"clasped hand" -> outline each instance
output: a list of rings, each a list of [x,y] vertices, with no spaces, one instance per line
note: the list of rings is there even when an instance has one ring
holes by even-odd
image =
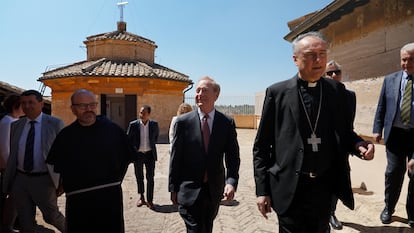
[[[372,160],[374,157],[375,149],[374,144],[370,141],[360,141],[362,142],[358,142],[355,147],[356,147],[360,154],[362,159],[367,160]]]

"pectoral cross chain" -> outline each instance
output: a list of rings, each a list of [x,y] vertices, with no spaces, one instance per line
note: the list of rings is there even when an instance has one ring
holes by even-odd
[[[321,138],[316,137],[315,133],[312,133],[310,138],[307,139],[308,144],[311,144],[312,146],[312,151],[314,152],[318,152],[318,144],[321,144]]]

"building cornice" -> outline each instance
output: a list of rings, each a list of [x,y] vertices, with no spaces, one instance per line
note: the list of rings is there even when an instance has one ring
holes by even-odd
[[[310,17],[306,19],[291,30],[284,38],[287,41],[291,42],[299,35],[306,32],[311,31],[318,31],[324,28],[332,22],[336,21],[344,15],[348,14],[353,11],[354,8],[361,6],[369,2],[369,0],[335,0],[327,6],[321,10],[316,12]]]

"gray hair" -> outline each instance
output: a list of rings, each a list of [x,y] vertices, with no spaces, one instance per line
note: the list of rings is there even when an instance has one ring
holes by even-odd
[[[215,92],[219,94],[220,94],[220,89],[221,89],[219,84],[212,78],[208,76],[205,76],[201,78],[198,81],[198,83],[204,80],[209,81],[213,86],[214,93]]]
[[[329,61],[326,65],[326,67],[333,66],[340,70],[341,70],[341,68],[342,66],[334,60]]]
[[[312,31],[302,34],[298,35],[292,42],[293,53],[296,54],[297,54],[298,50],[298,46],[297,46],[299,42],[303,39],[307,37],[313,37],[321,39],[322,41],[328,45],[328,42],[324,35],[321,32],[317,31]]]
[[[414,43],[409,43],[405,45],[401,48],[401,52],[410,52],[414,51]]]

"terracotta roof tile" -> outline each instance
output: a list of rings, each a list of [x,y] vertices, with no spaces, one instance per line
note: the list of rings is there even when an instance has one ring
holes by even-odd
[[[187,75],[178,72],[158,64],[151,65],[138,61],[118,61],[103,58],[93,61],[84,61],[75,63],[51,70],[43,73],[43,76],[38,79],[40,81],[50,79],[55,79],[76,76],[101,76],[117,78],[118,77],[129,77],[144,78],[165,79],[190,83],[192,82]]]
[[[121,40],[132,41],[136,42],[137,41],[143,42],[156,46],[154,41],[152,41],[146,38],[124,31],[112,31],[114,32],[110,32],[94,35],[87,37],[87,41],[94,41],[108,39]]]

